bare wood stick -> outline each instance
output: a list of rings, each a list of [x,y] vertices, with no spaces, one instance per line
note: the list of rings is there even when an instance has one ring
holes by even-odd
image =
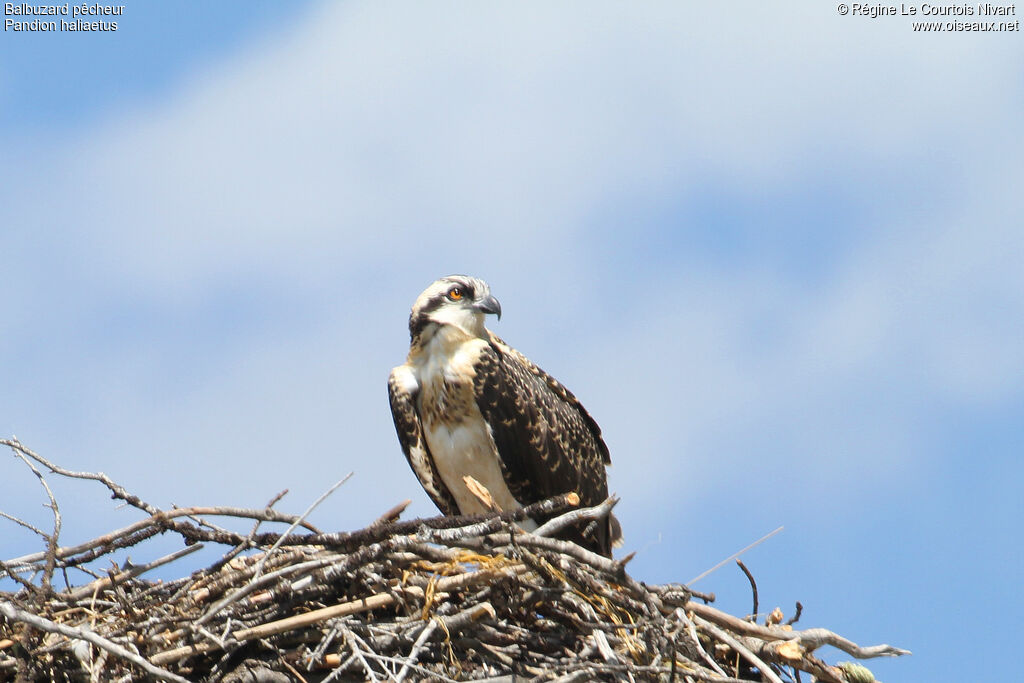
[[[215,571],[229,562],[245,550],[253,546],[253,539],[257,533],[262,523],[262,520],[256,520],[247,537],[241,542],[235,545],[235,547],[223,555],[221,559],[211,567],[211,571]],[[265,507],[268,511],[288,493],[289,489],[283,489],[270,500]]]
[[[615,578],[631,589],[636,595],[641,596],[650,609],[655,612],[662,612],[666,610],[659,596],[647,590],[625,572],[623,561],[615,561],[597,554],[568,541],[537,536],[527,532],[516,534],[516,542],[524,546],[541,548],[572,557],[589,566]],[[492,534],[489,538],[500,544],[512,543],[510,534]],[[632,555],[624,559],[628,562]]]
[[[424,648],[426,642],[430,637],[438,625],[437,620],[431,620],[416,639],[401,669],[395,678],[396,683],[401,683],[409,672]]]
[[[393,605],[398,601],[399,594],[423,599],[425,593],[423,589],[415,586],[395,586],[391,592],[375,594],[361,599],[323,608],[237,631],[232,636],[240,642],[280,634],[329,619],[372,610]],[[449,592],[481,583],[491,582],[503,576],[510,576],[526,570],[525,565],[513,565],[500,570],[486,570],[446,577],[438,581],[435,586],[435,593]],[[210,651],[214,647],[207,643],[180,647],[157,654],[152,659],[155,664],[166,664],[192,655]]]
[[[752,595],[753,603],[751,615],[752,620],[756,620],[756,616],[759,608],[758,591],[755,579],[752,574],[743,562],[737,558],[735,562],[743,572],[748,580],[752,590]]]
[[[480,536],[500,530],[507,523],[511,521],[519,521],[535,515],[542,515],[554,510],[579,504],[579,496],[574,493],[569,493],[495,516],[490,516],[474,524],[462,525],[441,529],[424,526],[416,531],[424,538],[436,542],[448,542],[474,536]]]
[[[474,604],[454,615],[439,617],[445,630],[450,634],[456,633],[466,628],[471,624],[480,620],[486,617],[492,619],[496,618],[496,611],[489,601]],[[449,588],[445,590],[453,590]]]
[[[375,594],[368,597],[313,611],[235,632],[235,638],[241,641],[265,637],[281,633],[328,619],[371,610],[391,605],[398,601],[398,593],[419,598],[424,597],[425,591],[421,588],[413,586],[404,587],[396,586],[392,592]],[[503,576],[509,576],[526,569],[525,565],[516,565],[500,570],[490,570],[473,572],[444,578],[436,582],[434,589],[435,593],[447,593],[474,585],[493,581]]]
[[[416,664],[411,664],[411,668],[427,676],[429,680],[441,681],[445,683],[458,683],[458,681]],[[398,665],[403,664],[403,659],[398,657],[394,657],[382,655],[370,652],[364,653],[369,658]]]
[[[121,486],[117,484],[106,475],[102,473],[80,472],[65,469],[56,465],[22,445],[16,438],[12,440],[0,440],[0,445],[5,445],[20,452],[44,466],[54,473],[73,478],[92,480],[98,481],[105,485],[112,493],[114,498],[124,500],[134,507],[141,509],[153,515],[159,512],[158,508],[129,493]]]
[[[720,611],[710,606],[692,602],[685,606],[687,610],[731,630],[736,633],[754,637],[769,641],[782,640],[796,640],[810,652],[824,645],[831,645],[857,658],[863,659],[885,656],[895,656],[910,655],[910,651],[901,649],[885,644],[876,646],[862,647],[826,629],[815,628],[802,631],[792,631],[774,627],[768,627],[746,621]]]
[[[282,540],[286,537],[301,523],[325,500],[336,490],[350,479],[355,473],[351,472],[345,476],[334,484],[320,496],[286,529],[281,538],[277,540],[258,562],[254,573],[253,580],[258,579],[268,558],[280,547]]]
[[[862,647],[851,641],[829,630],[822,628],[813,628],[795,632],[801,645],[805,647],[808,651],[812,651],[822,646],[827,645],[837,648],[858,659],[865,659],[881,657],[892,657],[910,655],[911,651],[894,647],[886,644],[874,646]]]
[[[495,515],[443,516],[411,520],[387,525],[374,525],[357,531],[328,533],[290,534],[280,541],[282,546],[307,545],[323,546],[334,549],[355,549],[393,536],[414,533],[424,527],[432,529],[450,529],[461,528],[471,524],[484,523],[492,530],[502,529],[509,521],[518,521],[536,515],[556,514],[573,505],[578,504],[578,495],[570,493],[557,496],[525,507]],[[206,541],[235,545],[245,541],[244,537],[238,534],[227,535],[176,523],[170,527],[192,541]],[[252,540],[256,545],[267,546],[277,542],[282,534],[265,533],[256,535]],[[461,531],[455,535],[462,536]]]
[[[767,640],[784,640],[793,639],[798,631],[790,631],[775,627],[762,626],[736,617],[728,614],[708,605],[694,602],[690,602],[684,607],[687,611],[692,612],[704,618],[739,634],[757,637]]]
[[[90,630],[60,624],[22,610],[5,600],[0,600],[0,613],[10,620],[24,623],[46,632],[59,634],[71,638],[85,641],[115,656],[128,661],[139,667],[155,678],[176,683],[189,683],[186,679],[156,666],[142,657],[103,637]]]
[[[0,516],[13,522],[31,531],[40,536],[44,539],[48,539],[48,535],[41,530],[27,522],[0,510]]]
[[[793,616],[785,622],[787,626],[791,626],[799,620],[802,614],[803,609],[803,605],[800,601],[796,601],[795,606],[795,612]]]
[[[568,541],[538,536],[532,533],[517,530],[515,538],[516,542],[521,545],[540,548],[571,556],[592,567],[610,575],[621,575],[623,572],[620,564]],[[506,545],[512,542],[510,533],[491,533],[487,539],[497,545]],[[442,538],[435,537],[431,535],[430,540],[437,542],[445,542],[464,541],[468,539],[451,539],[446,536]]]
[[[592,634],[598,651],[607,662],[616,663],[620,661],[608,641],[608,639],[604,632],[598,629],[593,629]]]
[[[708,654],[700,642],[694,623],[686,615],[685,611],[681,608],[676,608],[675,615],[678,620],[684,625],[691,639],[694,643],[696,648],[704,660],[715,672],[724,677],[726,676],[725,672],[720,667],[716,661]]]
[[[599,505],[592,507],[572,510],[550,520],[532,532],[538,536],[552,536],[567,527],[582,521],[602,519],[608,515],[619,501],[618,496],[611,496]]]
[[[272,583],[281,577],[334,564],[338,561],[338,557],[333,556],[323,557],[297,564],[287,566],[248,582],[235,591],[226,596],[209,607],[206,613],[195,622],[198,627],[208,622],[217,614],[225,608],[264,586]],[[198,601],[200,596],[194,598]]]
[[[96,592],[102,591],[110,587],[113,583],[137,577],[157,567],[167,564],[204,548],[203,544],[197,544],[192,546],[188,546],[144,565],[133,566],[116,574],[112,577],[105,577],[80,587],[67,594],[67,599],[71,602],[75,602]]]
[[[55,498],[45,478],[29,459],[22,449],[12,447],[15,455],[25,463],[37,478],[45,491],[49,500],[49,506],[54,516],[54,526],[52,535],[47,535],[47,548],[45,552],[45,565],[42,577],[42,590],[47,593],[51,590],[52,577],[55,569],[57,560],[56,553],[59,546],[59,539],[62,523],[59,508]]]
[[[344,634],[346,641],[353,653],[353,656],[357,658],[368,677],[375,683],[379,680],[373,669],[366,660],[363,648],[369,653],[370,649],[362,639],[348,628],[342,625],[341,629]]]
[[[763,677],[767,678],[772,683],[784,683],[781,679],[769,666],[734,637],[714,624],[695,615],[694,620],[720,640],[726,643],[760,671]]]
[[[560,675],[584,679],[710,681],[737,683],[749,665],[770,683],[783,677],[782,670],[839,683],[844,674],[811,654],[814,649],[828,644],[857,657],[896,656],[907,652],[885,645],[864,648],[825,629],[785,630],[774,617],[761,625],[698,603],[700,595],[680,584],[648,587],[627,575],[625,561],[608,559],[570,542],[547,536],[570,524],[589,525],[610,511],[612,499],[585,510],[566,511],[578,500],[563,496],[515,511],[471,517],[437,517],[406,522],[379,521],[361,530],[326,534],[295,532],[310,513],[288,517],[285,533],[257,533],[263,520],[283,515],[260,509],[247,535],[205,521],[211,507],[163,510],[74,554],[56,544],[10,568],[0,562],[0,575],[11,573],[30,593],[23,605],[0,591],[0,601],[60,626],[86,631],[176,675],[194,679],[230,676],[244,644],[258,642],[267,656],[260,670],[275,678],[301,675],[293,665],[309,646],[317,648],[302,660],[336,668],[329,681],[354,675],[379,680],[491,676],[504,683],[509,671],[552,679]],[[211,541],[227,546],[225,555],[211,565],[168,583],[139,581],[132,576],[198,549],[191,546],[146,565],[115,567],[104,578],[87,564],[169,530],[190,543]],[[96,677],[154,677],[131,661],[80,638],[53,633],[33,652],[76,670],[75,657]],[[47,596],[38,584],[48,562],[57,570],[74,566],[96,578],[90,584]],[[0,642],[0,677],[22,665],[14,635],[5,634],[7,646]],[[513,523],[538,516],[554,520],[531,534]],[[14,634],[39,634],[37,627],[8,619],[0,611],[0,621],[15,626]],[[737,663],[736,679],[724,675],[731,667],[715,662],[721,651]],[[265,550],[262,555],[238,554],[249,547]],[[30,467],[43,463],[26,455]],[[444,630],[443,652],[436,650]]]
[[[397,521],[411,503],[411,499],[407,499],[392,507],[378,517],[373,524],[387,524]]]
[[[39,592],[40,588],[24,578],[17,573],[19,571],[25,571],[25,568],[10,568],[4,562],[0,561],[0,576],[6,575],[8,577],[14,580],[32,593],[36,593]]]
[[[165,511],[160,511],[145,519],[78,545],[58,548],[56,555],[60,560],[86,551],[113,543],[117,539],[154,526],[158,527],[175,518],[185,516],[205,515],[255,519],[270,522],[290,523],[295,521],[296,516],[282,513],[268,509],[261,510],[223,506],[194,506],[196,507],[176,508]],[[8,560],[6,564],[12,567],[30,564],[45,559],[45,551]]]

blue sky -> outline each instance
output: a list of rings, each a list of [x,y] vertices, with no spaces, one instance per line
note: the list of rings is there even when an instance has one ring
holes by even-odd
[[[917,34],[905,19],[842,17],[821,2],[690,7],[673,3],[495,4],[129,2],[115,35],[5,34],[0,42],[0,228],[3,247],[0,430],[70,468],[104,471],[153,503],[262,505],[284,486],[291,490],[280,507],[299,511],[350,470],[357,474],[314,515],[318,525],[341,529],[362,526],[396,501],[413,497],[413,514],[433,513],[400,454],[387,407],[385,377],[405,357],[407,308],[430,280],[457,271],[486,278],[504,307],[494,330],[572,388],[601,424],[612,452],[611,488],[617,492],[635,575],[647,581],[687,580],[780,524],[787,530],[744,557],[759,582],[762,606],[805,604],[804,626],[828,626],[861,643],[887,642],[914,650],[913,658],[870,664],[881,680],[958,680],[995,676],[1019,614],[1024,425],[1024,136],[1024,53],[1019,34]],[[136,516],[108,508],[101,490],[53,481],[65,508],[65,541],[98,534]],[[45,525],[41,491],[13,458],[0,471],[2,508]],[[746,578],[729,566],[696,584],[738,613],[749,608]],[[36,542],[7,527],[0,556],[26,553]],[[165,549],[136,549],[136,562]]]

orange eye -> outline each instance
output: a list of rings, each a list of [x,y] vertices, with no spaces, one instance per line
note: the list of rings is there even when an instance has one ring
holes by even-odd
[[[454,287],[449,290],[448,295],[449,298],[454,301],[460,301],[463,297],[463,293],[460,287]]]

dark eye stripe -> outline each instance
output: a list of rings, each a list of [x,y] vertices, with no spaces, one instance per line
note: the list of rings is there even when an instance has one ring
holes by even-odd
[[[419,315],[424,316],[436,310],[447,301],[447,293],[442,293],[430,299],[426,303],[418,313]]]

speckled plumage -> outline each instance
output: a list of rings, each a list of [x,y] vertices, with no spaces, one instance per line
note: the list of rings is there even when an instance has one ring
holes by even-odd
[[[394,422],[405,454],[413,470],[429,497],[445,515],[458,515],[458,508],[451,494],[442,482],[428,450],[423,436],[421,422],[416,403],[418,388],[411,392],[403,385],[397,367],[389,378],[389,397]]]
[[[444,514],[479,512],[477,502],[464,490],[460,475],[471,472],[504,506],[526,505],[560,493],[578,492],[583,506],[598,505],[608,496],[605,468],[611,460],[597,423],[568,389],[483,326],[483,313],[501,313],[485,282],[464,276],[451,276],[433,283],[417,300],[410,317],[411,348],[406,364],[393,369],[388,386],[396,430],[409,463],[429,496]],[[608,556],[621,534],[614,516],[584,532],[583,526],[567,529],[563,537]],[[451,291],[457,287],[462,296],[453,301]]]

